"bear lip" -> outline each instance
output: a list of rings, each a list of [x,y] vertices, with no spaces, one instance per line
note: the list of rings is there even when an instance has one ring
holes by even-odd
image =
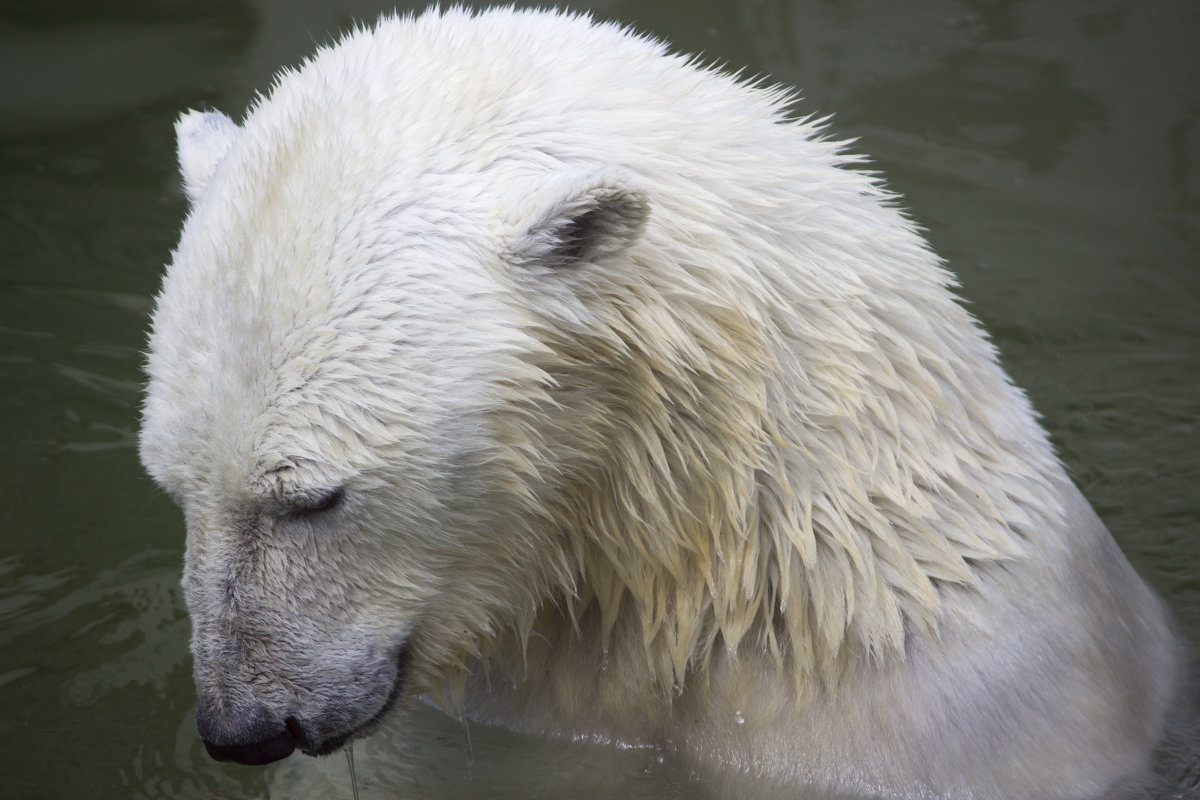
[[[288,729],[303,753],[310,756],[321,756],[331,754],[345,745],[349,740],[369,733],[379,726],[400,701],[403,696],[408,681],[410,666],[410,654],[406,643],[399,646],[395,657],[396,673],[392,686],[382,705],[362,724],[355,728],[326,738],[318,742],[312,743],[292,717],[288,719]]]

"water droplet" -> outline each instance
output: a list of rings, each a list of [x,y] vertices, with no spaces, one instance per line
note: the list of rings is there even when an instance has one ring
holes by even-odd
[[[735,714],[735,720],[738,725],[742,725],[746,722],[745,717],[742,711],[738,710]]]

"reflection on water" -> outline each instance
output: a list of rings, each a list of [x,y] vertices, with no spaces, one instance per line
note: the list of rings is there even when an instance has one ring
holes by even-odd
[[[5,797],[351,797],[352,786],[344,759],[292,759],[262,771],[220,765],[208,759],[195,736],[187,629],[178,583],[183,523],[137,467],[135,448],[145,316],[184,211],[174,175],[171,121],[183,107],[212,105],[237,114],[280,64],[295,63],[334,32],[392,5],[374,0],[221,0],[99,4],[72,0],[52,5],[8,4],[0,11],[0,64],[11,77],[0,89],[0,439],[5,468],[0,490],[0,713],[0,782]],[[1200,630],[1200,248],[1199,6],[1191,2],[922,0],[901,4],[876,1],[701,0],[653,3],[611,0],[590,7],[672,39],[680,48],[802,88],[801,112],[834,112],[837,135],[858,137],[960,278],[973,310],[988,324],[1016,380],[1030,391],[1074,476],[1141,571],[1164,592],[1194,639]],[[459,722],[422,705],[355,750],[362,797],[746,797],[658,753],[541,740]],[[1200,730],[1193,714],[1164,749],[1156,797],[1196,796],[1200,789]]]

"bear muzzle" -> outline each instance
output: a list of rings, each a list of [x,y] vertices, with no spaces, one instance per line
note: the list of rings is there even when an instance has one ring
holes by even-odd
[[[357,709],[361,723],[346,725],[351,702],[338,703],[336,712],[318,715],[311,721],[303,721],[295,714],[273,714],[265,704],[254,702],[229,709],[206,699],[202,689],[196,712],[197,730],[209,755],[215,760],[250,765],[264,765],[286,758],[298,749],[310,756],[326,755],[339,749],[352,738],[370,731],[398,704],[408,683],[408,648],[401,645],[394,659],[395,673],[391,686],[381,705],[372,709]]]

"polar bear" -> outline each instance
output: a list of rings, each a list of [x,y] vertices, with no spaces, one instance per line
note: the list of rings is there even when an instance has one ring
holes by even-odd
[[[1164,606],[1137,576],[1059,464],[1024,395],[1007,379],[987,338],[951,292],[953,281],[880,181],[815,119],[790,116],[788,91],[744,82],[622,28],[568,13],[506,9],[475,13],[455,9],[380,20],[283,74],[238,125],[218,112],[186,112],[177,123],[180,167],[190,210],[154,308],[140,449],[149,474],[183,509],[188,534],[183,584],[193,627],[198,730],[213,757],[249,763],[332,752],[414,697],[431,693],[475,718],[547,734],[652,746],[783,784],[882,797],[1073,798],[1097,796],[1145,768],[1173,695],[1180,649]]]

